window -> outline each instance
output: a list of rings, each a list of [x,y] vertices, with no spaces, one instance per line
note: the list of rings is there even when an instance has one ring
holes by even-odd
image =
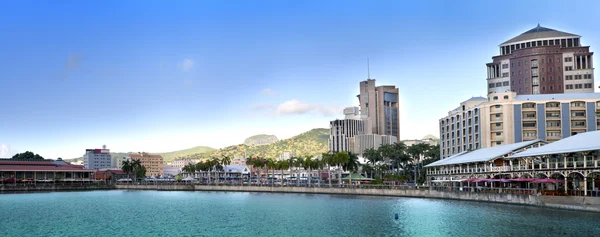
[[[585,85],[584,83],[584,88],[592,88],[592,84],[590,83],[586,83]]]
[[[530,92],[529,91],[529,87],[526,87],[525,90],[526,93]]]
[[[514,67],[514,63],[511,63],[511,67]]]
[[[559,132],[547,132],[547,137],[560,137],[561,135],[561,133]]]
[[[582,84],[575,84],[575,89],[582,89]]]
[[[496,119],[497,118],[501,117],[501,114],[495,114]]]
[[[502,106],[498,105],[493,106],[496,108],[500,108]]]
[[[495,83],[489,83],[489,88],[494,88],[495,87]]]
[[[522,93],[522,88],[519,88],[519,93]]]
[[[542,88],[542,91],[545,91],[546,89],[546,87],[544,85]]]
[[[519,70],[518,73],[518,75],[521,75],[521,70]]]
[[[499,97],[495,96],[494,95],[493,100],[498,100],[498,98]]]
[[[582,79],[582,75],[575,75],[575,80],[579,80]]]
[[[573,67],[571,66],[566,66],[565,69],[565,71],[572,71],[573,69]]]
[[[511,74],[511,76],[514,76],[514,73],[516,72],[512,71]]]
[[[509,99],[508,95],[506,95],[505,94],[504,99]],[[587,84],[586,83],[586,85],[587,85]],[[590,85],[591,87],[591,84]]]
[[[553,77],[551,75],[549,78],[550,81],[553,81]]]
[[[573,85],[566,85],[565,88],[568,89],[573,89]]]
[[[548,71],[548,72],[552,72],[553,70],[553,68],[551,66]]]
[[[527,77],[526,79],[525,77],[525,83],[527,84],[529,82]]]
[[[503,69],[507,69],[508,68],[508,64],[502,64],[502,67]]]
[[[572,124],[573,127],[585,127],[585,121],[573,121]]]
[[[521,66],[521,62],[519,60],[518,65],[519,66]]]
[[[522,84],[522,79],[519,79],[519,84]]]
[[[544,72],[545,72],[545,68],[542,68],[541,71]]]
[[[525,74],[528,74],[529,72],[529,70],[525,70]]]
[[[501,87],[502,85],[502,83],[501,82],[497,82],[495,86],[497,87]]]
[[[549,87],[551,91],[553,90],[553,86],[552,85]]]
[[[497,127],[500,127],[501,125],[501,123],[495,123],[496,128]]]
[[[504,81],[503,84],[503,86],[509,86],[509,81]]]
[[[507,72],[506,72],[502,74],[502,77],[509,77],[509,73]]]
[[[501,134],[501,132],[496,132],[496,136],[500,136]]]
[[[558,76],[557,79],[559,81],[561,81],[561,76]]]
[[[542,77],[542,82],[545,82],[545,77]]]
[[[564,62],[572,62],[572,57],[565,57],[564,60]]]
[[[586,74],[582,75],[585,76],[582,78],[587,79],[592,79],[592,74]]]
[[[548,58],[548,63],[552,63],[552,58]]]
[[[573,80],[573,75],[566,75],[565,78],[565,80]]]

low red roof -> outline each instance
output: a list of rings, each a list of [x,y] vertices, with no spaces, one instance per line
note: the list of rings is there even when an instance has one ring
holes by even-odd
[[[5,165],[45,165],[54,166],[55,164],[51,161],[20,161],[4,160],[0,160],[0,166]]]
[[[84,172],[93,172],[93,170],[88,170],[66,165],[62,166],[58,166],[38,165],[0,165],[0,171],[63,171]]]
[[[112,170],[113,169],[109,170],[96,170],[95,175],[103,175],[105,173],[120,174],[124,174],[126,173],[121,170],[117,169]]]

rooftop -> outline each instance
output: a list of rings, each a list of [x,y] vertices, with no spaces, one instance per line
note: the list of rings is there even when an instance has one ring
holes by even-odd
[[[463,152],[441,160],[437,161],[425,166],[426,167],[430,167],[446,165],[461,164],[469,163],[482,162],[488,161],[504,156],[514,152],[515,151],[534,144],[542,140],[532,140],[534,141],[529,141],[511,144],[503,145]]]
[[[535,39],[554,38],[567,37],[576,38],[580,38],[581,36],[548,28],[542,27],[538,24],[536,27],[521,34],[501,44],[501,46],[507,45],[519,42],[530,41]]]
[[[593,131],[591,132],[579,133],[579,134],[562,139],[544,146],[530,149],[516,154],[507,158],[512,158],[527,157],[557,154],[588,151],[600,150],[600,131]]]

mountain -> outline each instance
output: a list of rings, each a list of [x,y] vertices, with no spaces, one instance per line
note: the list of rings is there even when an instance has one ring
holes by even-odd
[[[290,152],[297,156],[308,155],[318,155],[328,151],[328,141],[330,130],[323,128],[311,130],[288,139],[278,140],[269,144],[259,145],[260,146],[243,144],[229,146],[218,150],[204,146],[199,146],[192,148],[177,151],[160,153],[151,153],[163,156],[165,163],[179,158],[185,158],[198,159],[216,157],[229,156],[233,158],[240,157],[259,156],[269,158],[277,158],[284,152]],[[258,140],[262,141],[275,138],[275,136],[262,134],[260,135],[249,137],[251,143]],[[111,152],[113,159],[126,156],[135,152]],[[84,159],[80,156],[79,158],[69,159],[69,161],[75,162]],[[254,137],[259,137],[255,140]]]
[[[181,150],[169,152],[157,153],[150,153],[160,155],[163,157],[165,162],[169,162],[178,158],[200,158],[199,154],[209,153],[215,151],[216,149],[204,146],[198,146],[192,148]],[[124,157],[137,152],[110,152],[113,159]],[[83,157],[73,158],[68,160],[72,162],[76,162],[83,159]]]
[[[429,134],[430,135],[427,135],[422,138],[423,140],[427,139],[431,139],[432,140],[437,144],[439,144],[440,139],[437,137],[433,135]]]
[[[207,155],[210,157],[217,157],[228,156],[233,158],[238,157],[243,157],[258,156],[268,158],[277,158],[284,152],[291,152],[297,156],[306,155],[319,155],[328,151],[328,141],[330,129],[313,129],[309,131],[290,138],[277,141],[269,144],[258,146],[249,146],[245,144],[235,145],[220,149]]]
[[[243,144],[250,146],[257,145],[264,145],[276,142],[279,140],[275,135],[259,134],[260,135],[255,135],[250,137],[246,139],[245,140]]]

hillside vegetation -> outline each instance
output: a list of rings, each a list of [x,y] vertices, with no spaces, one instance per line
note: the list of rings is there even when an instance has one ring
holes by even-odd
[[[252,136],[246,139],[245,140],[243,144],[251,146],[254,145],[264,145],[279,141],[279,139],[274,135],[260,134],[258,135]]]
[[[234,158],[241,157],[258,156],[268,158],[277,158],[284,152],[291,152],[297,156],[308,155],[319,155],[328,151],[328,141],[330,130],[321,128],[311,130],[288,139],[280,140],[268,144],[257,146],[251,146],[244,144],[229,146],[218,150],[204,146],[198,146],[193,148],[171,152],[159,153],[151,153],[163,156],[165,162],[183,158],[198,159],[227,156]],[[113,159],[126,156],[134,152],[111,152]],[[76,161],[84,159],[80,157],[69,161]]]

